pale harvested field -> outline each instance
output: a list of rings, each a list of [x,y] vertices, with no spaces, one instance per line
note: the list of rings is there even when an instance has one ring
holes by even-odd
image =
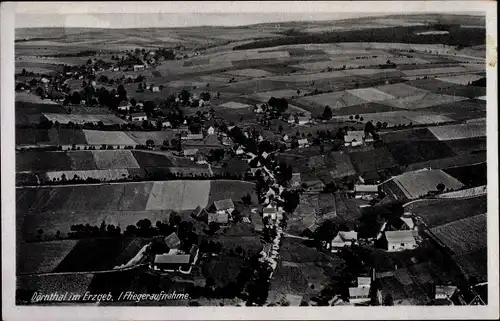
[[[389,94],[383,92],[374,88],[360,88],[362,89],[347,90],[346,92],[368,102],[377,102],[387,100],[394,99],[395,97]]]
[[[248,77],[253,77],[251,78],[258,77],[264,77],[273,76],[274,74],[270,72],[259,69],[247,68],[249,69],[244,69],[234,70],[226,72],[226,74],[239,76]]]
[[[67,179],[72,179],[76,175],[82,179],[93,178],[101,180],[101,181],[106,180],[110,181],[111,180],[116,180],[127,177],[129,173],[127,169],[109,169],[105,170],[92,170],[70,171],[61,171],[47,172],[46,175],[51,181],[55,178],[60,178],[64,174]]]
[[[457,96],[445,95],[430,93],[425,93],[417,95],[398,98],[384,101],[383,103],[393,107],[411,110],[420,109],[438,105],[448,104],[450,103],[467,100],[466,97]]]
[[[203,207],[207,207],[210,188],[210,181],[196,181],[175,181],[155,182],[152,189],[146,206],[146,210],[159,210],[168,209],[177,210],[194,209],[199,205]]]
[[[458,124],[454,125],[450,125],[435,127],[429,127],[429,130],[440,140],[453,140],[467,138],[479,137],[486,136],[486,124],[478,122],[479,123]]]
[[[334,109],[338,109],[350,106],[363,104],[368,102],[364,100],[347,92],[343,91],[341,92],[336,92],[304,97],[299,98],[297,101],[306,105],[312,105],[310,106],[321,108],[327,105]]]
[[[403,192],[408,199],[414,199],[425,195],[430,191],[437,191],[436,187],[439,183],[443,183],[446,189],[458,189],[464,186],[463,184],[453,177],[441,170],[422,170],[420,171],[410,172],[394,177],[393,180],[401,191]]]
[[[250,105],[242,103],[232,101],[219,105],[219,107],[221,107],[233,109],[241,109],[251,107]]]
[[[44,113],[43,115],[49,120],[55,123],[56,121],[62,124],[66,124],[70,122],[77,124],[82,124],[90,122],[91,123],[97,123],[101,121],[106,125],[121,124],[125,124],[126,122],[114,115],[98,114],[92,115],[94,114],[64,114]]]
[[[99,145],[103,144],[118,145],[136,145],[136,142],[129,137],[125,132],[113,131],[107,131],[87,130],[83,130],[87,143],[91,145]]]
[[[431,232],[456,254],[467,253],[486,248],[487,244],[487,237],[486,233],[487,229],[487,214],[481,214],[466,218],[453,222],[432,228]]]
[[[407,85],[403,83],[396,83],[398,84],[393,84],[380,86],[376,87],[376,89],[398,98],[413,96],[423,95],[424,94],[428,91]]]
[[[483,76],[475,74],[468,74],[466,75],[453,76],[443,77],[439,77],[435,79],[439,79],[438,80],[450,83],[461,85],[466,85],[470,82],[472,82],[477,80],[483,78]]]
[[[284,90],[277,90],[273,91],[261,92],[250,95],[243,96],[263,102],[267,102],[271,97],[280,98],[288,98],[293,96],[297,96],[297,94],[296,90],[286,89],[282,89]]]
[[[466,198],[479,196],[488,194],[487,193],[487,185],[482,185],[484,186],[480,186],[462,190],[458,191],[441,194],[436,197],[440,198],[446,198],[444,199],[453,198]]]

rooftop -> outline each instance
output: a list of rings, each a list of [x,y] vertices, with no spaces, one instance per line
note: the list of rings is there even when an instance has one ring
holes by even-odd
[[[214,201],[214,205],[217,211],[218,210],[226,210],[232,208],[234,208],[234,204],[232,200],[233,199],[224,199],[222,200]]]
[[[154,263],[157,264],[188,264],[190,261],[190,255],[185,254],[179,255],[158,254],[156,255],[155,256]]]
[[[131,117],[145,117],[146,115],[146,113],[144,112],[141,112],[137,113],[133,113],[132,112]]]
[[[386,238],[389,243],[398,243],[415,242],[415,240],[414,231],[404,230],[402,231],[386,231],[385,234]]]
[[[175,232],[172,233],[166,237],[165,238],[164,240],[167,246],[172,249],[178,248],[181,242],[179,238]]]
[[[224,224],[229,222],[229,217],[228,213],[220,213],[222,214],[216,213],[209,213],[208,218],[208,223],[213,222]]]
[[[349,297],[352,297],[369,296],[370,288],[366,287],[350,287],[349,290]]]

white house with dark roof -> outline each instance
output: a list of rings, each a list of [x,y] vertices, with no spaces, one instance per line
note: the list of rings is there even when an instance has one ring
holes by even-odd
[[[147,116],[146,113],[142,112],[138,112],[140,113],[132,113],[130,117],[131,117],[131,121],[143,121],[147,120]]]
[[[330,249],[332,253],[333,252],[337,252],[343,248],[347,246],[351,246],[352,244],[357,242],[358,238],[358,233],[355,231],[339,231],[337,235],[330,243],[331,244],[327,244],[327,249]]]
[[[365,132],[365,131],[347,131],[346,135],[344,137],[345,146],[358,146],[368,142],[373,142],[373,138],[370,134]]]
[[[211,210],[217,213],[221,214],[225,213],[230,214],[234,211],[235,207],[234,203],[233,203],[232,199],[228,198],[230,199],[226,199],[214,201],[211,207]]]
[[[190,149],[187,149],[183,150],[183,153],[184,157],[191,158],[194,160],[195,155],[197,155],[199,151],[198,149],[194,148]]]
[[[181,136],[181,140],[203,140],[203,134],[199,133],[201,134],[188,134]]]
[[[188,274],[191,272],[192,266],[196,264],[198,259],[199,249],[197,245],[193,245],[188,253],[178,254],[156,254],[151,266],[155,271],[168,272],[179,272],[183,274]]]
[[[298,140],[299,148],[307,147],[309,146],[309,142],[308,139],[303,138],[305,139],[300,139]]]
[[[226,212],[221,212],[223,213],[218,212],[216,213],[209,213],[208,216],[208,224],[212,223],[210,222],[215,222],[221,225],[225,225],[229,223],[229,214]]]
[[[416,231],[410,230],[404,230],[400,231],[385,231],[385,237],[387,241],[387,251],[392,252],[415,249],[418,245],[416,239]]]
[[[370,297],[370,288],[368,287],[350,287],[349,290],[349,303],[354,304],[366,303],[370,302],[371,298]]]

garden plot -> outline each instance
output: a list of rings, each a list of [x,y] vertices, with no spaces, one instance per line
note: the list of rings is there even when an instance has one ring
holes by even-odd
[[[255,78],[258,77],[266,77],[273,76],[274,74],[265,70],[248,68],[249,69],[244,69],[234,70],[226,72],[226,74],[238,76]]]
[[[100,145],[104,144],[117,145],[136,145],[136,142],[129,137],[125,132],[115,131],[109,131],[87,130],[82,130],[88,144],[93,145]]]
[[[66,124],[70,122],[77,124],[92,123],[96,123],[102,122],[106,125],[125,124],[126,122],[114,115],[96,114],[97,115],[87,114],[62,114],[44,113],[43,116],[48,120],[53,122],[53,123],[57,122],[61,124]]]
[[[477,251],[487,247],[487,237],[486,233],[487,229],[487,214],[480,214],[478,215],[466,218],[460,220],[432,228],[431,232],[442,242],[456,254],[462,254]]]
[[[287,98],[295,96],[297,96],[297,92],[296,90],[286,89],[282,89],[284,90],[279,90],[263,92],[253,94],[244,96],[245,97],[263,102],[267,102],[271,97],[280,98]]]
[[[76,240],[62,240],[60,241],[46,242],[26,243],[20,244],[18,248],[18,252],[16,269],[18,274],[39,273],[48,273],[53,271],[70,251],[74,248],[78,241]]]
[[[447,95],[442,95],[431,93],[418,94],[419,95],[400,98],[389,100],[384,101],[383,103],[397,108],[413,110],[416,109],[420,109],[443,104],[447,104],[465,100],[468,98],[464,97]]]
[[[427,91],[411,86],[407,85],[403,83],[397,83],[395,84],[386,85],[375,87],[379,90],[395,97],[398,98],[413,96],[418,96],[427,93]]]
[[[440,140],[452,140],[468,138],[479,137],[486,136],[486,123],[469,123],[465,124],[448,125],[435,127],[429,127],[429,130]]]
[[[483,78],[483,76],[475,74],[468,74],[464,75],[454,76],[443,77],[439,77],[435,79],[442,81],[459,85],[466,85],[482,78]]]
[[[106,170],[91,170],[69,171],[55,171],[46,173],[47,178],[52,181],[56,179],[60,179],[64,175],[67,179],[71,179],[76,176],[81,179],[85,179],[90,178],[98,179],[102,181],[109,181],[122,179],[128,177],[129,173],[127,169],[108,169]]]
[[[445,185],[445,189],[455,190],[464,186],[463,184],[451,176],[440,170],[421,170],[417,171],[402,174],[391,179],[408,199],[413,199],[421,197],[432,191],[437,191],[437,185],[441,183]]]
[[[99,151],[101,150],[92,151],[95,163],[99,170],[117,169],[138,168],[140,167],[133,155],[131,151],[119,150],[107,150]]]
[[[193,209],[197,207],[197,206],[206,207],[208,203],[208,198],[210,190],[210,181],[196,181],[173,181],[155,182],[151,191],[146,207],[147,210],[159,210],[168,209],[177,210]]]
[[[218,106],[221,107],[233,109],[240,109],[247,108],[251,107],[251,105],[237,102],[231,101],[220,105]]]
[[[346,90],[346,92],[359,98],[367,102],[377,102],[387,100],[394,99],[395,97],[389,94],[383,92],[374,88],[362,88],[360,89]]]

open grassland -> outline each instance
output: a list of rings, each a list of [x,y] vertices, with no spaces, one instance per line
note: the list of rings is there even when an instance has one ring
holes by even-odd
[[[465,218],[449,223],[438,226],[431,229],[431,233],[435,236],[450,249],[456,254],[463,254],[477,251],[487,247],[487,214],[480,214],[474,216]]]
[[[42,273],[48,273],[53,271],[72,250],[78,242],[77,240],[59,240],[59,241],[28,243],[19,244],[17,251],[17,264],[16,266],[17,274]]]
[[[475,99],[473,100],[468,100],[445,104],[432,106],[425,109],[427,111],[444,115],[456,120],[464,120],[476,118],[485,117],[486,115],[486,103],[487,102]]]
[[[484,78],[480,75],[476,74],[469,74],[465,75],[441,77],[435,78],[437,79],[441,81],[442,81],[459,85],[466,85],[482,78]]]
[[[453,258],[460,267],[465,276],[469,278],[475,277],[479,282],[486,282],[488,279],[488,252],[486,247],[485,247],[473,252],[454,255]]]
[[[176,210],[193,209],[199,206],[206,207],[208,203],[208,198],[210,190],[210,181],[168,181],[164,182],[155,182],[151,190],[149,198],[146,205],[146,210],[154,210],[171,209]]]
[[[389,150],[385,147],[381,147],[366,151],[354,152],[348,153],[358,173],[362,175],[363,173],[391,168],[397,166],[397,164]]]
[[[404,97],[415,96],[422,94],[424,94],[428,91],[411,86],[408,85],[404,83],[395,83],[397,84],[384,85],[376,87],[378,90],[398,98]]]
[[[405,206],[405,211],[408,211],[422,218],[422,219],[429,228],[445,224],[465,218],[486,213],[487,211],[487,199],[486,194],[482,196],[464,199],[431,199],[412,202]]]
[[[381,139],[386,143],[405,142],[412,141],[410,142],[419,141],[435,141],[438,139],[426,128],[414,128],[410,129],[400,130],[381,133]]]
[[[83,130],[87,143],[93,145],[109,144],[120,145],[135,145],[135,142],[124,132],[103,131],[91,130]]]
[[[445,95],[441,95],[430,93],[425,93],[412,96],[407,96],[402,98],[388,99],[382,103],[398,108],[412,110],[416,110],[433,106],[438,105],[447,104],[465,100],[468,98],[457,96]]]
[[[72,129],[51,129],[47,130],[41,129],[32,129],[16,128],[16,145],[62,145],[83,144],[87,144],[87,138],[82,130]]]
[[[466,186],[471,187],[483,186],[487,184],[487,166],[486,162],[467,166],[448,168],[443,171],[454,177],[466,185]]]
[[[477,137],[486,136],[486,122],[482,123],[472,123],[462,124],[450,125],[435,127],[429,127],[429,130],[440,140],[453,140],[460,139]]]

